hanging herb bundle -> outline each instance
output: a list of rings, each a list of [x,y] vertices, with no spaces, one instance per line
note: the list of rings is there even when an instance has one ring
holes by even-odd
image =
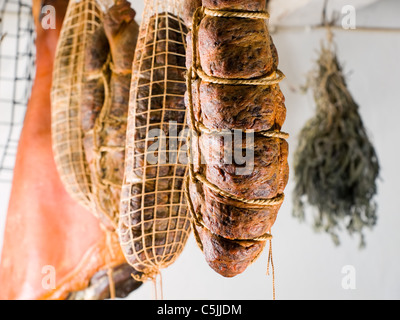
[[[307,88],[313,91],[316,107],[316,115],[308,121],[299,136],[299,144],[294,156],[294,177],[295,181],[294,198],[294,215],[304,222],[307,204],[315,209],[314,226],[316,231],[324,231],[331,235],[336,245],[340,243],[338,234],[344,227],[351,234],[358,234],[360,238],[360,248],[365,246],[363,231],[366,227],[373,227],[377,222],[376,204],[373,198],[377,191],[376,182],[379,172],[379,164],[375,150],[368,137],[358,110],[358,106],[349,92],[341,67],[338,61],[334,45],[331,38],[328,46],[322,44],[320,56],[317,62],[317,68],[311,73]]]

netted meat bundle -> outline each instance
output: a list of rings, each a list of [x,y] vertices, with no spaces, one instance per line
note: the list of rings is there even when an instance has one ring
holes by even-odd
[[[120,243],[128,262],[136,269],[144,273],[143,279],[152,278],[162,269],[172,264],[182,251],[190,232],[190,220],[183,194],[183,185],[186,174],[185,121],[186,113],[184,101],[185,86],[185,44],[186,28],[179,15],[179,1],[147,1],[139,35],[133,66],[126,150],[126,166],[122,192],[119,225]]]
[[[124,165],[126,130],[132,63],[139,28],[134,19],[135,13],[127,0],[107,1],[82,0],[69,2],[57,49],[54,67],[52,92],[52,136],[55,161],[64,186],[71,196],[96,216],[101,227],[107,230],[106,250],[99,255],[104,256],[110,287],[110,295],[126,284],[135,283],[131,277],[125,277],[128,268],[123,272],[124,280],[115,273],[117,267],[126,266],[126,262],[120,247],[116,232]],[[85,293],[97,295],[96,291],[101,283],[93,277],[91,285],[96,289],[85,288]],[[110,280],[115,276],[121,281]],[[93,254],[92,260],[97,257]]]
[[[139,27],[134,19],[135,13],[127,0],[119,0],[105,12],[102,24],[90,37],[87,51],[85,55],[84,74],[84,81],[82,85],[82,98],[80,108],[84,150],[90,173],[94,211],[99,218],[103,226],[112,231],[117,229],[122,181],[123,181],[126,133],[131,77],[132,63],[138,35]]]
[[[60,177],[68,193],[76,200],[87,208],[92,208],[91,191],[91,181],[90,174],[85,157],[82,138],[80,104],[82,95],[83,72],[84,60],[90,37],[101,26],[102,12],[96,0],[84,0],[80,1],[70,1],[65,17],[57,46],[54,68],[51,94],[52,140],[54,157]]]
[[[202,5],[193,14],[192,29],[187,38],[188,89],[186,103],[189,112],[188,121],[191,127],[190,144],[190,176],[187,180],[187,192],[188,204],[194,220],[196,238],[205,255],[206,261],[215,271],[224,276],[231,277],[243,272],[261,253],[267,240],[272,239],[271,231],[284,197],[283,193],[288,180],[288,145],[286,141],[287,134],[280,131],[286,116],[284,97],[278,84],[284,77],[278,69],[278,56],[265,21],[268,17],[264,1],[247,1],[203,0]],[[193,7],[187,6],[192,12]]]

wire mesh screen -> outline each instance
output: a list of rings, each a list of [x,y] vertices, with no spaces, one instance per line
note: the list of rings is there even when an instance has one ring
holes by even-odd
[[[30,93],[35,70],[35,48],[34,43],[35,35],[31,4],[31,0],[1,0],[0,7],[0,111],[0,183],[10,183],[12,179],[14,164],[20,134]]]

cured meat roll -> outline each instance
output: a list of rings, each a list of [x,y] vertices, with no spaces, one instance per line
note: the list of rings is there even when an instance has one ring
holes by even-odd
[[[51,93],[51,109],[52,143],[53,152],[56,164],[62,183],[71,197],[82,205],[91,210],[93,206],[91,194],[91,180],[90,173],[86,159],[82,140],[83,134],[81,126],[81,115],[80,108],[82,96],[82,85],[84,81],[84,70],[85,56],[88,50],[89,40],[101,25],[102,12],[97,0],[82,0],[82,1],[70,3],[63,23],[55,55]]]
[[[278,69],[278,55],[266,25],[265,1],[251,1],[203,0],[203,6],[194,13],[192,27],[187,37],[187,47],[188,91],[186,95],[186,105],[188,109],[188,122],[192,130],[190,140],[190,177],[187,181],[187,197],[194,221],[197,239],[208,263],[215,271],[226,277],[231,277],[243,272],[261,253],[267,240],[272,238],[271,231],[284,197],[283,193],[288,181],[289,170],[287,161],[288,153],[287,135],[280,131],[286,116],[285,100],[278,83],[284,77]]]
[[[104,13],[103,25],[96,30],[91,38],[85,58],[85,74],[81,107],[81,120],[83,135],[83,142],[86,159],[88,164],[92,183],[92,196],[94,204],[94,212],[99,218],[103,226],[111,231],[117,230],[121,190],[123,178],[125,157],[125,146],[130,88],[132,64],[138,35],[139,27],[134,19],[135,11],[130,7],[130,3],[125,0],[119,0]]]
[[[154,279],[161,270],[172,264],[183,250],[190,232],[190,219],[183,192],[184,179],[188,168],[184,161],[186,153],[185,144],[186,113],[184,101],[185,86],[185,38],[187,30],[179,14],[178,1],[162,1],[152,0],[146,1],[145,14],[142,23],[133,68],[132,85],[127,137],[127,152],[124,182],[121,198],[121,211],[119,223],[119,231],[121,246],[129,263],[137,270],[143,273],[142,280]]]

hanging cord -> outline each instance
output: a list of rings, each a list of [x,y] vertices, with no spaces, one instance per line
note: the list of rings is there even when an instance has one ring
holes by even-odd
[[[163,300],[163,287],[162,276],[161,271],[157,268],[153,268],[143,271],[144,270],[141,271],[137,269],[133,266],[134,269],[140,272],[141,273],[137,274],[132,273],[131,276],[135,281],[145,282],[146,281],[152,281],[153,285],[153,299],[156,300]],[[157,284],[157,279],[159,279],[158,283]]]
[[[158,272],[152,279],[154,291],[154,300],[163,300],[163,291],[162,276],[161,272]],[[158,283],[157,284],[157,279],[159,279]]]
[[[113,277],[113,272],[112,263],[111,263],[115,258],[115,254],[113,249],[112,238],[112,232],[108,230],[106,230],[106,239],[107,247],[109,252],[109,256],[107,259],[107,263],[108,267],[107,272],[109,284],[110,298],[110,299],[114,300],[116,296],[115,293],[115,283]]]
[[[109,282],[110,298],[112,300],[114,300],[116,296],[115,291],[115,283],[113,277],[113,270],[110,266],[107,271],[108,278]]]
[[[275,291],[275,273],[273,260],[272,251],[272,239],[270,239],[269,242],[269,249],[267,265],[267,276],[271,275],[270,274],[270,265],[271,267],[272,271],[272,275],[273,293],[273,300],[277,299],[276,298]]]

